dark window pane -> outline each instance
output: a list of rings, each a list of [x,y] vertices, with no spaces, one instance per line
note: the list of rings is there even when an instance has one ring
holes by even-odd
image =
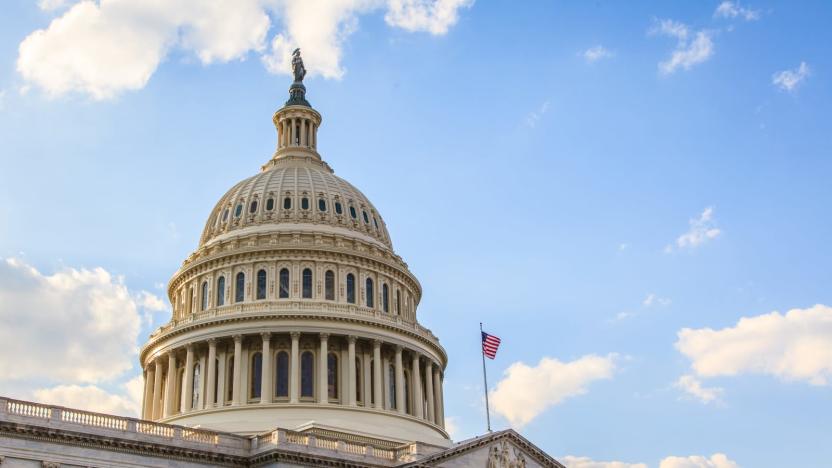
[[[396,314],[400,314],[401,312],[401,304],[400,291],[398,290],[396,290],[396,308],[395,312]]]
[[[217,286],[217,306],[223,306],[225,302],[225,279],[223,275],[218,279]]]
[[[369,219],[367,214],[366,211],[362,211],[363,218],[365,223],[369,224]]]
[[[239,272],[236,276],[235,295],[235,302],[242,302],[244,299],[245,275],[243,272]]]
[[[351,217],[354,219],[358,217],[357,216],[355,208],[352,206],[349,207]]]
[[[363,395],[361,390],[362,388],[361,382],[363,381],[362,376],[362,368],[361,363],[358,357],[356,357],[355,362],[355,366],[356,386],[355,384],[356,390],[356,401],[363,402]]]
[[[325,274],[325,300],[335,300],[335,284],[334,271],[328,270]]]
[[[338,398],[338,360],[335,354],[331,353],[327,357],[327,385],[328,397],[333,399]]]
[[[374,307],[374,287],[373,280],[367,277],[366,282],[366,303],[367,307]]]
[[[387,313],[388,311],[389,313],[389,289],[387,284],[385,283],[382,287],[382,303],[383,311]]]
[[[233,353],[228,359],[228,369],[226,375],[227,382],[226,383],[226,401],[228,402],[232,401],[233,393],[233,386],[234,364]]]
[[[279,298],[289,298],[289,270],[285,268],[280,270],[279,285]]]
[[[223,222],[227,221],[228,216],[229,214],[229,210],[226,208],[223,213],[222,220]]]
[[[289,397],[289,358],[288,353],[282,351],[277,354],[276,371],[276,380],[275,391],[277,397]]]
[[[309,199],[305,197],[301,199],[301,208],[304,210],[308,210],[309,208]]]
[[[389,367],[388,378],[389,383],[388,396],[390,404],[391,409],[397,409],[396,396],[396,386],[395,369],[392,363]]]
[[[313,353],[306,351],[301,356],[301,397],[314,397],[314,358]]]
[[[312,269],[307,268],[302,271],[302,298],[312,298]]]
[[[266,202],[266,210],[270,211],[273,210],[274,206],[274,200],[273,198],[269,198]]]
[[[373,216],[373,223],[375,228],[378,229],[378,225],[377,220],[375,216]]]
[[[355,279],[354,275],[350,273],[346,278],[346,288],[347,302],[355,304]]]
[[[335,202],[335,210],[338,215],[342,214],[342,206],[340,202]]]
[[[260,398],[261,394],[262,366],[262,354],[258,352],[253,355],[251,363],[250,393],[252,398]]]
[[[318,205],[319,211],[324,212],[326,211],[326,201],[322,198],[321,197],[318,201]]]
[[[208,306],[208,298],[209,300],[208,291],[208,282],[203,282],[202,286],[201,295],[201,310],[206,310]]]
[[[267,278],[266,271],[261,269],[257,274],[257,288],[256,299],[266,299],[267,282]]]
[[[287,197],[285,199],[284,197],[283,208],[286,209],[291,209],[291,198]]]
[[[258,203],[257,200],[255,200],[250,203],[250,213],[255,213],[257,210]]]
[[[239,217],[241,215],[242,211],[242,204],[238,204],[235,209],[234,215],[235,217]]]

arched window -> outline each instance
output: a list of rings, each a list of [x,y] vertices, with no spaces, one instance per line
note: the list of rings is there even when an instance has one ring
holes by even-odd
[[[319,198],[318,203],[318,205],[319,211],[324,212],[326,211],[326,200],[322,198]]]
[[[229,213],[229,209],[227,208],[223,211],[222,222],[226,222],[228,218]]]
[[[340,202],[336,201],[334,205],[335,207],[336,214],[341,215],[343,212],[342,208],[342,204]]]
[[[256,399],[261,397],[262,366],[262,353],[257,352],[252,355],[251,361],[250,384],[250,397]]]
[[[265,269],[260,269],[257,274],[257,278],[256,299],[266,299],[267,283],[267,275]]]
[[[233,354],[228,357],[226,377],[226,404],[232,403],[233,395],[234,358]]]
[[[362,213],[364,221],[367,224],[369,224],[369,219],[366,211],[362,210]]]
[[[289,298],[289,271],[286,267],[280,270],[279,277],[279,298]]]
[[[366,288],[366,306],[371,308],[374,307],[374,286],[372,278],[367,278],[365,282]]]
[[[290,197],[285,197],[283,203],[283,208],[287,210],[290,209],[291,209],[292,201]]]
[[[401,314],[401,303],[400,290],[396,290],[396,309],[395,313],[397,314]]]
[[[314,358],[313,353],[309,351],[304,351],[301,356],[301,397],[307,397],[311,398],[314,397]]]
[[[289,397],[289,357],[288,353],[284,351],[277,352],[276,365],[276,370],[275,393],[277,397]]]
[[[327,357],[327,388],[328,398],[333,399],[338,399],[338,359],[335,353],[329,353]]]
[[[220,276],[217,282],[217,306],[223,306],[225,302],[225,280],[224,276]]]
[[[201,310],[206,310],[208,306],[208,298],[209,300],[208,291],[208,282],[206,281],[202,283],[201,294]]]
[[[307,268],[302,271],[302,298],[312,298],[312,269]]]
[[[245,282],[245,274],[242,272],[238,272],[236,276],[235,293],[235,302],[241,302],[244,300]]]
[[[385,313],[389,313],[389,288],[388,286],[385,282],[382,286],[382,304],[383,310]]]
[[[309,208],[309,200],[307,197],[303,197],[301,200],[301,209],[306,210],[310,209]]]
[[[361,383],[363,382],[362,375],[362,368],[360,358],[356,357],[354,365],[355,365],[356,399],[357,402],[363,402],[362,386]]]
[[[201,369],[199,363],[195,363],[193,369],[193,378],[191,391],[192,393],[192,409],[195,409],[199,407],[199,393],[200,373]]]
[[[272,211],[274,208],[274,200],[273,198],[269,198],[266,202],[266,210],[268,211]]]
[[[213,382],[214,389],[213,396],[214,394],[214,399],[213,403],[218,403],[220,397],[218,393],[219,385],[218,387],[219,381],[218,373],[215,371],[214,381]],[[215,369],[219,369],[219,359],[215,359]]]
[[[397,409],[396,396],[396,375],[394,366],[391,363],[388,368],[388,379],[389,383],[388,396],[389,405],[391,409]]]
[[[404,371],[404,380],[403,384],[404,388],[404,393],[405,409],[407,414],[413,414],[413,410],[410,398],[411,391],[410,390],[410,374],[408,371]]]
[[[353,274],[349,273],[346,278],[346,288],[347,302],[354,304],[355,302],[355,278]]]
[[[258,204],[257,200],[253,200],[250,204],[250,208],[249,212],[252,213],[256,213]]]
[[[325,274],[325,300],[335,300],[335,276],[333,270],[327,270]]]
[[[243,207],[242,203],[238,203],[235,208],[234,215],[235,218],[239,218],[242,212]]]
[[[357,214],[355,209],[354,206],[350,205],[349,208],[350,214],[353,219],[355,219],[357,218]]]
[[[376,230],[377,228],[378,230],[378,225],[377,220],[375,216],[373,216],[373,224]]]

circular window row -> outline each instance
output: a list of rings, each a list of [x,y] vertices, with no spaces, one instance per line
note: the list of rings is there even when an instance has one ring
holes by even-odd
[[[372,218],[372,224],[376,230],[380,229],[375,215],[368,215],[367,211],[362,209],[361,213],[364,223],[369,225]],[[244,206],[243,202],[238,202],[233,211],[234,218],[240,218],[242,214]],[[327,212],[327,201],[323,198],[318,198],[318,212]],[[310,199],[302,196],[300,208],[305,211],[310,210]],[[249,203],[249,214],[256,214],[258,207],[258,200],[254,200]],[[275,202],[274,198],[267,198],[265,206],[265,211],[273,211]],[[288,210],[292,209],[292,197],[285,197],[283,200],[283,209]],[[335,201],[334,206],[336,215],[343,215],[343,207],[340,201]],[[349,208],[350,218],[358,220],[358,212],[354,206],[350,203]],[[222,223],[228,222],[230,208],[225,208],[221,218]]]

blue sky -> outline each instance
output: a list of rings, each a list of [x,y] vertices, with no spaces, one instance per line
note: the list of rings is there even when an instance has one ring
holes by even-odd
[[[199,30],[170,12],[170,31],[151,32],[122,12],[105,15],[105,5],[7,0],[0,17],[0,323],[49,350],[49,333],[31,329],[10,305],[15,291],[39,291],[37,284],[55,275],[74,279],[82,289],[104,287],[138,317],[127,324],[112,321],[126,341],[115,355],[129,355],[152,329],[170,319],[154,297],[194,247],[215,200],[271,157],[276,140],[271,115],[285,101],[289,82],[282,54],[288,45],[301,45],[311,74],[306,80],[309,100],[324,116],[318,148],[337,174],[358,186],[383,214],[397,251],[424,285],[418,318],[440,337],[451,358],[446,374],[446,412],[459,439],[484,432],[478,321],[504,340],[496,360],[488,363],[491,387],[503,409],[492,415],[497,428],[514,422],[525,436],[572,467],[587,465],[589,459],[661,466],[823,467],[832,456],[832,89],[829,87],[831,6],[824,2],[443,2],[447,10],[403,10],[381,1],[338,10],[325,4],[308,20],[288,4],[267,2],[242,16],[263,35]],[[6,364],[0,392],[31,398],[68,383],[114,395],[139,371],[133,355],[128,368],[84,380],[51,375],[48,369],[11,375]],[[114,23],[112,30],[85,30],[87,23],[65,21],[65,36],[49,35],[50,22],[82,14],[81,6]],[[533,386],[548,403],[541,408],[525,409],[511,405],[515,393]],[[135,43],[106,35],[133,26]],[[60,314],[60,296],[35,314]],[[20,47],[37,29],[46,31],[30,49]],[[22,276],[31,289],[9,287]]]

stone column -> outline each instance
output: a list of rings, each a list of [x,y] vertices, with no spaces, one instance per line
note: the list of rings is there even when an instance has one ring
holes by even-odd
[[[236,406],[241,403],[242,393],[241,371],[242,363],[242,335],[233,335],[234,345],[234,364],[232,386],[232,405]]]
[[[177,375],[176,368],[176,358],[173,351],[168,351],[168,370],[167,374],[164,407],[164,417],[170,417],[174,411],[174,405],[176,385],[176,379]]]
[[[261,393],[261,404],[271,403],[273,394],[272,385],[272,374],[271,353],[270,346],[271,334],[267,332],[261,334],[263,340],[262,349]]]
[[[374,387],[373,391],[375,397],[373,402],[373,406],[378,409],[383,408],[382,379],[382,370],[381,347],[381,341],[375,340],[373,344],[373,365]]]
[[[200,371],[199,375],[199,379],[196,383],[197,385],[197,401],[196,408],[197,410],[205,408],[206,400],[205,395],[206,381],[207,383],[206,374],[206,367],[207,369],[206,356],[202,354],[199,360],[199,367]]]
[[[346,388],[348,392],[348,396],[347,401],[350,406],[357,406],[356,396],[357,380],[355,361],[356,361],[355,350],[356,337],[352,335],[348,337],[348,356],[347,358],[348,380]]]
[[[300,145],[304,147],[308,146],[307,143],[308,139],[307,134],[307,119],[301,119],[300,122],[301,137],[300,141]]]
[[[444,428],[444,408],[443,393],[442,376],[437,365],[437,367],[434,371],[434,386],[436,394],[435,397],[436,413],[436,423]]]
[[[223,346],[218,354],[219,365],[217,371],[217,385],[216,406],[221,407],[225,405],[226,398],[227,364],[226,366],[227,359],[227,355],[225,350],[225,346]]]
[[[153,419],[153,399],[155,368],[156,367],[149,364],[146,366],[145,379],[145,390],[143,407],[142,418],[149,420]]]
[[[152,413],[152,419],[156,420],[160,418],[162,411],[160,397],[161,399],[162,373],[162,367],[161,358],[157,357],[154,362],[155,368],[154,379]]]
[[[182,412],[188,412],[192,411],[193,403],[193,388],[194,366],[194,358],[193,345],[189,343],[186,347],[186,358],[184,374],[185,376],[182,391]]]
[[[397,345],[395,349],[395,367],[396,403],[397,411],[401,414],[406,413],[406,409],[404,397],[404,374],[402,356],[402,346]]]
[[[419,353],[413,352],[411,375],[411,383],[412,389],[411,394],[413,401],[413,412],[416,417],[421,419],[424,418],[423,409],[422,389],[421,378],[420,358]]]
[[[371,377],[372,369],[370,364],[371,356],[365,348],[362,353],[362,371],[361,392],[363,399],[363,403],[365,407],[371,407],[372,402],[371,395],[372,390],[371,387]]]
[[[328,343],[328,333],[320,333],[320,340],[319,365],[319,393],[318,404],[328,404],[328,369],[327,365]]]
[[[217,372],[216,365],[216,340],[212,338],[208,340],[209,349],[208,347],[207,379],[206,396],[203,407],[210,408],[215,406],[215,387],[214,383],[217,381],[216,372]]]
[[[435,422],[434,395],[433,366],[432,361],[428,358],[426,362],[425,369],[426,386],[425,384],[427,403],[427,410],[426,419],[431,422]]]
[[[298,403],[299,401],[300,384],[299,379],[300,379],[299,360],[299,342],[300,332],[290,332],[291,340],[290,371],[289,381],[290,379],[290,403]]]

